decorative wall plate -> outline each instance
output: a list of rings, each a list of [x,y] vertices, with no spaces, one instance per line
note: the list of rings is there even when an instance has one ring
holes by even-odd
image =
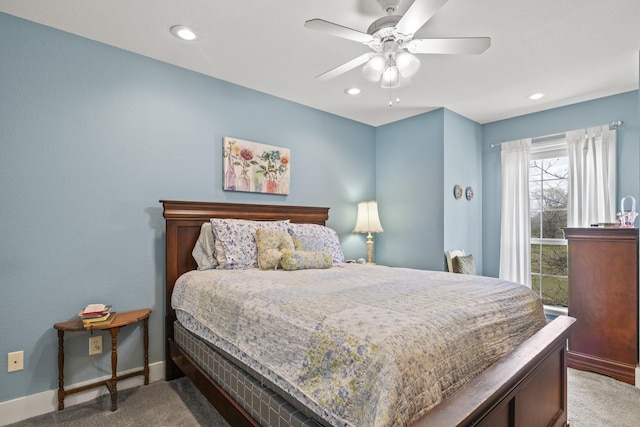
[[[472,199],[474,195],[472,187],[468,186],[465,191],[467,201],[468,200],[472,200]]]
[[[460,199],[462,196],[462,188],[461,186],[456,184],[454,187],[453,192],[455,199]]]

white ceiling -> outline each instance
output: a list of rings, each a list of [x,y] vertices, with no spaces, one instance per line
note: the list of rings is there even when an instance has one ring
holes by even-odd
[[[371,125],[377,126],[442,107],[480,123],[485,123],[582,101],[638,89],[640,38],[640,0],[449,0],[417,34],[415,38],[489,36],[492,40],[492,46],[481,55],[420,55],[421,66],[411,85],[400,92],[400,103],[388,106],[389,92],[364,79],[359,67],[331,81],[317,82],[314,77],[368,51],[365,45],[304,28],[305,20],[320,18],[364,32],[373,21],[385,15],[376,0],[0,0],[0,11],[302,104]],[[196,42],[185,42],[172,36],[168,28],[178,24],[191,26],[200,36]],[[350,86],[359,86],[363,93],[348,97],[343,90]],[[533,92],[543,92],[547,95],[537,102],[526,97]],[[398,12],[404,13],[412,1],[406,0]]]

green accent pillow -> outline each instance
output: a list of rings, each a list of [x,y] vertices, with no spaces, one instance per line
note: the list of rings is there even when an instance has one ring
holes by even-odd
[[[281,267],[285,270],[320,269],[326,269],[332,266],[333,259],[330,253],[326,251],[283,251],[282,257],[280,261]]]
[[[467,274],[475,275],[475,264],[474,260],[473,255],[470,254],[465,256],[457,256],[452,259],[452,265],[454,273]]]
[[[269,269],[277,269],[280,263],[284,251],[290,252],[294,251],[294,246],[292,238],[287,231],[260,228],[256,230],[256,240],[258,264],[259,268],[264,270]]]

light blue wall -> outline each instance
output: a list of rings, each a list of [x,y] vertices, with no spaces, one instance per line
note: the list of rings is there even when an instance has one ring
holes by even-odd
[[[484,275],[497,277],[499,272],[500,213],[501,193],[501,185],[500,148],[490,148],[490,143],[497,143],[529,137],[535,137],[565,132],[569,130],[591,127],[609,123],[621,119],[624,123],[617,131],[618,200],[625,195],[630,195],[640,201],[640,139],[638,129],[638,91],[633,91],[617,95],[545,111],[483,125],[483,160],[482,164],[483,178],[483,267]]]
[[[364,246],[364,237],[352,234],[358,200],[375,198],[375,132],[374,128],[29,22],[0,13],[0,305],[0,355],[24,349],[26,369],[11,374],[0,368],[0,402],[57,388],[56,339],[52,323],[71,319],[87,302],[111,303],[116,311],[152,307],[150,326],[150,362],[163,360],[164,223],[159,199],[247,202],[331,207],[329,224],[341,235],[346,255],[354,258]],[[223,135],[290,148],[292,161],[290,196],[222,192],[221,149]],[[71,334],[67,342],[67,384],[109,374],[109,357],[87,357],[88,334]],[[127,370],[143,363],[138,328],[125,328],[121,333],[119,367]]]
[[[482,157],[482,126],[449,110],[445,110],[444,165],[444,245],[441,251],[453,249],[463,249],[466,254],[473,254],[476,265],[476,274],[482,274]],[[453,194],[453,189],[456,184],[461,185],[464,191],[468,187],[472,187],[474,195],[470,202],[464,193],[461,199],[454,199]]]
[[[376,192],[379,205],[380,219],[385,232],[374,236],[376,243],[376,261],[380,264],[438,270],[442,270],[442,259],[444,239],[443,226],[444,213],[442,192],[444,172],[444,108],[376,128]]]
[[[481,246],[482,236],[481,225],[482,185],[481,166],[481,126],[447,109],[439,109],[434,111],[377,128],[376,189],[381,221],[386,231],[376,237],[376,262],[389,265],[436,270],[444,270],[444,253],[446,249],[461,248],[478,258],[477,273],[481,273]],[[452,191],[455,183],[474,188],[475,196],[472,201],[454,199]]]

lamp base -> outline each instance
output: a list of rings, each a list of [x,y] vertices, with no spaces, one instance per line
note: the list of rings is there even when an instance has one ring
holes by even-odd
[[[366,245],[367,247],[367,265],[377,265],[373,261],[374,244],[373,239],[371,233],[368,233]]]

